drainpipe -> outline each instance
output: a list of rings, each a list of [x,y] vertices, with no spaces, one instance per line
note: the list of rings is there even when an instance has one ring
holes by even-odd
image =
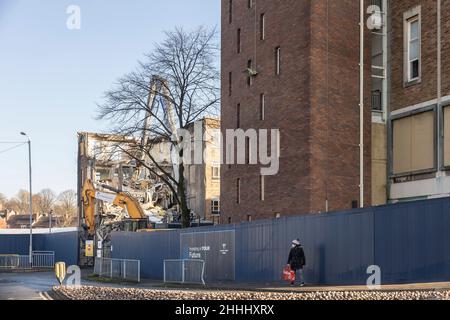
[[[437,152],[438,156],[437,163],[437,168],[439,172],[443,166],[443,131],[441,130],[443,122],[441,117],[442,113],[442,70],[441,66],[442,60],[442,49],[441,40],[442,32],[441,28],[442,0],[437,0],[437,117],[438,133]]]
[[[364,0],[360,0],[360,64],[359,62],[360,70],[360,100],[359,104],[360,110],[360,164],[360,207],[363,208],[364,206],[364,36],[365,28],[364,19],[365,15],[364,4]]]

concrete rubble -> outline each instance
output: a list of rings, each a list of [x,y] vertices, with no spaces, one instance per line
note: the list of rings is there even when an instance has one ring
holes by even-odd
[[[450,300],[450,291],[446,290],[438,291],[433,290],[413,291],[333,291],[282,293],[239,291],[204,291],[158,290],[150,290],[131,288],[118,288],[96,287],[83,286],[79,288],[69,287],[53,287],[55,292],[64,296],[71,300],[242,300],[240,301],[249,300]]]

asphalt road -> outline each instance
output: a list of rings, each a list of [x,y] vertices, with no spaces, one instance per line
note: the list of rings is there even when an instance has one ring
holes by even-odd
[[[53,272],[40,272],[38,273],[0,273],[0,300],[47,300],[51,298],[45,293],[50,290],[53,286],[58,284],[54,276]]]

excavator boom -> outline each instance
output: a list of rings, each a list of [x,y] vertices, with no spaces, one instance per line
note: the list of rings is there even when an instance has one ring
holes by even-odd
[[[82,199],[84,208],[86,224],[90,235],[94,235],[95,229],[95,201],[96,199],[107,202],[125,209],[129,215],[130,219],[138,221],[147,220],[147,217],[139,203],[134,197],[124,192],[114,191],[116,193],[111,193],[101,192],[96,190],[92,181],[88,179],[83,186],[82,195]],[[115,189],[108,187],[108,189],[112,191]]]

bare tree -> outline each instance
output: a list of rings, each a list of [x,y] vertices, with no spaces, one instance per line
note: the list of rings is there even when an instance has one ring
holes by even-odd
[[[0,194],[0,205],[4,205],[7,201],[7,199],[5,195],[1,193]]]
[[[25,190],[19,190],[19,191],[16,197],[10,201],[9,205],[14,207],[12,210],[19,214],[24,214],[29,213],[29,192]]]
[[[34,202],[36,206],[36,208],[34,211],[38,212],[40,214],[49,214],[53,208],[54,205],[56,200],[56,194],[50,189],[44,189],[36,195],[38,196],[35,198],[33,197]]]
[[[104,104],[99,105],[99,119],[111,121],[115,134],[136,138],[126,148],[118,144],[118,149],[132,158],[147,171],[149,176],[155,176],[167,185],[172,191],[180,208],[183,227],[190,227],[190,211],[187,199],[186,190],[183,139],[178,133],[182,129],[189,129],[197,121],[206,116],[215,116],[219,115],[220,93],[220,74],[216,60],[218,49],[216,42],[216,31],[201,27],[194,31],[188,32],[179,28],[166,33],[166,40],[156,45],[154,50],[146,56],[146,60],[139,63],[137,70],[126,75],[119,80],[114,88],[106,92]],[[172,171],[158,163],[152,148],[161,141],[170,142],[177,156],[177,162]]]
[[[77,196],[75,191],[71,190],[68,190],[61,193],[58,197],[57,203],[55,206],[55,212],[59,215],[63,217],[63,222],[62,220],[63,227],[75,226],[75,222],[77,217]]]

